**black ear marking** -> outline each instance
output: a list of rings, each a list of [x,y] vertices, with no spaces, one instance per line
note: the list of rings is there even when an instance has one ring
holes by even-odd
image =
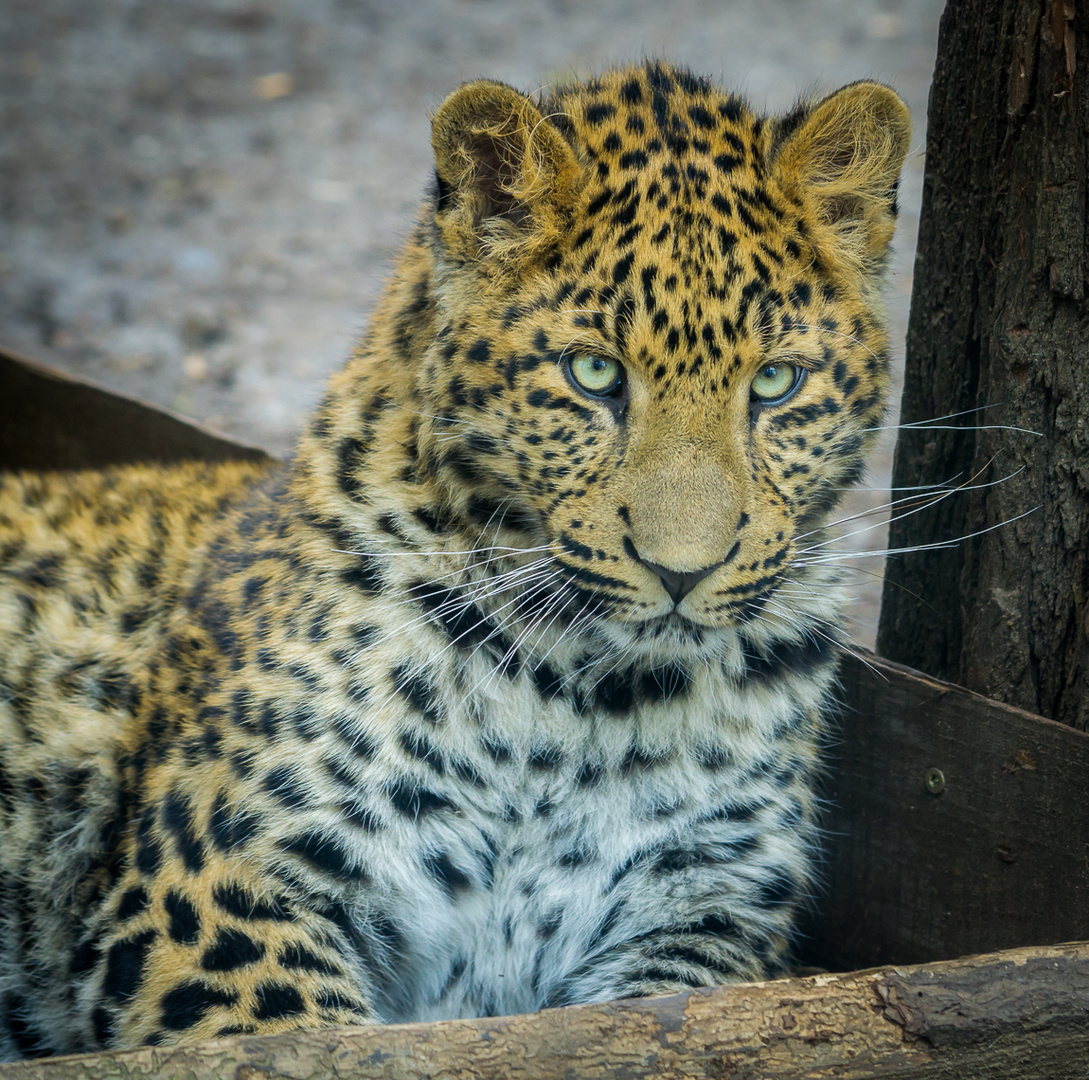
[[[434,177],[435,177],[436,193],[435,199],[437,212],[441,213],[446,212],[451,208],[453,196],[453,190],[450,184],[435,170]]]

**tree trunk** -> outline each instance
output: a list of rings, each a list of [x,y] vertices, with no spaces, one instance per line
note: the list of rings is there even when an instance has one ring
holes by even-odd
[[[902,425],[955,415],[900,434],[892,482],[898,489],[948,480],[967,489],[891,525],[891,550],[970,537],[950,549],[890,557],[877,646],[881,654],[1006,702],[1086,730],[1089,726],[1089,309],[1086,293],[1089,133],[1089,0],[950,0],[941,22],[935,80],[931,91],[924,195],[908,341]]]

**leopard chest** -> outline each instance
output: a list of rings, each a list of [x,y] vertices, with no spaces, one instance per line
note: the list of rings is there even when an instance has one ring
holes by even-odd
[[[400,1021],[506,1014],[563,1003],[565,988],[588,961],[684,912],[734,896],[740,921],[755,903],[761,882],[786,870],[792,881],[804,882],[808,827],[807,773],[813,743],[796,710],[749,693],[743,707],[771,722],[767,729],[739,719],[743,705],[734,690],[733,717],[723,713],[724,684],[704,675],[693,680],[684,701],[645,703],[631,716],[579,713],[563,701],[510,693],[503,734],[460,731],[466,702],[451,707],[441,730],[431,732],[429,753],[381,837],[372,837],[365,858],[372,886],[354,908],[354,919],[364,937],[378,921],[385,929],[379,991],[386,1019]]]

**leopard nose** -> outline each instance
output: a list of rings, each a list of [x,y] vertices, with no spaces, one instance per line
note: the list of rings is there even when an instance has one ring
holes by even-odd
[[[640,562],[659,577],[668,595],[677,604],[700,582],[722,565],[722,560],[716,563],[694,571],[676,571],[659,564],[640,558]]]

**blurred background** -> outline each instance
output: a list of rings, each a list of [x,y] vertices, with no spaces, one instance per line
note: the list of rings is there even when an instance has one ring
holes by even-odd
[[[858,78],[877,78],[900,90],[915,117],[915,135],[903,178],[901,223],[888,288],[890,324],[899,371],[902,359],[920,197],[927,97],[943,0],[539,0],[0,0],[0,343],[30,357],[185,415],[227,435],[282,455],[368,317],[430,175],[429,112],[461,81],[487,75],[529,91],[618,62],[650,55],[680,62],[749,98],[759,110],[786,110],[799,95],[825,92]],[[860,644],[873,644],[882,560],[860,560],[854,634]],[[885,503],[894,431],[885,436],[852,512]],[[844,540],[844,547],[878,550],[886,541],[880,527]]]

